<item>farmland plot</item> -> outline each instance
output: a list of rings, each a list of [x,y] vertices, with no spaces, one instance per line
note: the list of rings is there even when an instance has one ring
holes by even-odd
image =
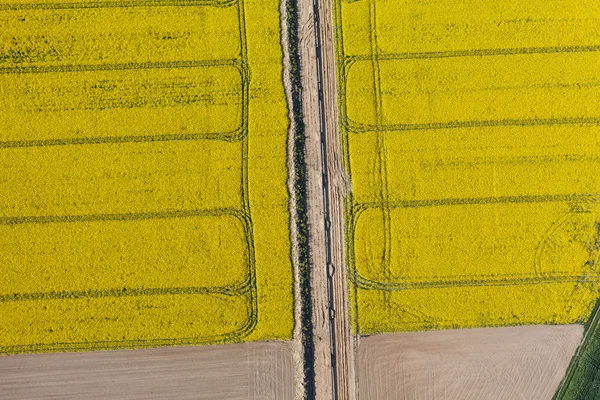
[[[564,374],[569,362],[581,340],[584,327],[577,325],[526,326],[448,330],[438,331],[393,333],[370,336],[361,340],[357,358],[360,394],[359,398],[383,400],[400,398],[420,400],[432,399],[463,400],[488,399],[551,399]]]
[[[290,400],[294,398],[292,373],[293,361],[288,342],[275,341],[232,344],[217,346],[194,346],[111,351],[37,354],[25,354],[14,357],[4,357],[0,359],[0,391],[3,400],[40,399],[63,399],[67,400],[116,398],[125,400],[142,399],[231,400],[266,399]]]
[[[354,325],[358,333],[531,324],[563,324],[583,321],[589,315],[597,294],[599,277],[598,260],[600,144],[597,140],[600,120],[600,31],[591,1],[505,1],[497,3],[480,0],[459,1],[343,0],[336,1],[337,48],[340,106],[345,160],[352,182],[352,193],[348,203],[347,234],[350,274],[353,281]]]
[[[245,0],[155,1],[8,1],[0,6],[0,193],[0,317],[0,352],[8,353],[154,346],[290,338],[293,324],[292,290],[286,182],[287,111],[282,84],[278,2]]]

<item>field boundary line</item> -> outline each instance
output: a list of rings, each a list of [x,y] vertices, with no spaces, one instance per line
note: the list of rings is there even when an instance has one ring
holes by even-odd
[[[16,294],[0,295],[0,303],[14,301],[19,301],[69,299],[112,297],[144,296],[163,295],[196,294],[220,294],[232,296],[245,294],[250,288],[249,282],[243,285],[231,286],[199,287],[148,288],[138,289],[128,288],[118,289],[96,290],[67,291],[53,292],[20,293]]]
[[[600,116],[598,117],[580,117],[546,118],[512,119],[485,120],[475,120],[414,124],[405,124],[383,125],[381,126],[355,123],[348,118],[344,123],[352,133],[357,134],[375,132],[394,133],[392,132],[409,131],[436,130],[466,128],[493,127],[518,126],[527,127],[543,126],[566,125],[600,125]]]
[[[447,58],[468,57],[494,56],[517,55],[543,54],[564,53],[600,52],[600,45],[592,45],[590,46],[558,46],[536,47],[508,48],[471,49],[465,50],[444,51],[422,52],[390,53],[385,53],[379,52],[376,58],[377,61],[398,60],[431,59]],[[356,55],[352,56],[344,56],[344,63],[346,65],[355,61],[370,61],[372,56],[364,55]]]
[[[258,321],[254,311],[249,309],[248,318],[242,326],[234,331],[225,334],[180,338],[164,338],[136,340],[78,342],[43,343],[20,345],[6,346],[0,347],[0,355],[17,354],[44,351],[52,352],[61,351],[111,350],[116,349],[187,345],[229,343],[238,342],[253,331]]]
[[[63,223],[101,221],[121,221],[144,220],[159,218],[167,219],[200,216],[233,216],[242,222],[246,236],[246,240],[248,260],[248,271],[247,278],[244,282],[226,286],[214,287],[156,288],[134,289],[126,288],[120,289],[14,294],[0,295],[0,304],[9,301],[37,301],[63,299],[70,299],[75,300],[85,298],[119,297],[165,295],[198,295],[241,296],[246,298],[246,306],[248,311],[247,320],[243,327],[226,335],[192,338],[187,339],[183,342],[179,339],[172,339],[171,344],[188,343],[186,344],[237,341],[251,333],[257,322],[257,306],[254,249],[251,235],[252,223],[249,215],[242,211],[233,209],[213,209],[211,210],[195,210],[129,214],[107,214],[75,216],[36,217],[22,218],[8,218],[0,219],[0,224],[9,225],[32,223]],[[88,342],[74,343],[75,347],[69,347],[67,343],[63,343],[56,347],[52,344],[34,344],[0,347],[0,354],[18,353],[36,351],[42,348],[46,350],[60,350],[112,348],[135,347],[154,346],[155,340],[166,341],[170,339],[153,339],[151,340],[131,340],[111,342]]]
[[[9,354],[22,353],[42,350],[49,351],[97,349],[108,349],[142,347],[150,347],[161,345],[237,342],[252,332],[258,321],[258,316],[253,239],[247,234],[251,233],[252,225],[250,218],[244,213],[236,210],[230,214],[240,219],[244,224],[249,262],[248,280],[241,285],[226,287],[155,288],[143,289],[128,289],[100,290],[22,294],[17,294],[0,296],[0,302],[13,301],[69,299],[138,296],[165,295],[187,295],[242,296],[246,298],[246,305],[248,312],[246,322],[241,328],[227,334],[212,336],[204,336],[189,338],[106,341],[41,344],[29,344],[0,347],[0,354]],[[168,212],[166,213],[142,213],[141,218],[133,214],[133,219],[148,219],[148,215],[163,214],[165,218],[185,218],[191,212]],[[132,220],[132,214],[125,214],[126,218],[122,219],[123,215],[112,214],[110,220]],[[209,215],[216,210],[206,210],[195,212],[200,215]],[[74,222],[68,218],[62,218],[62,222]],[[95,221],[103,221],[107,219],[95,219]],[[52,222],[47,220],[41,223],[47,223]]]
[[[234,57],[233,59],[215,59],[183,61],[169,61],[107,64],[75,64],[71,65],[67,64],[39,66],[33,65],[29,66],[11,67],[0,67],[0,74],[23,74],[36,73],[77,72],[100,71],[127,70],[160,69],[167,69],[213,67],[231,66],[240,70],[242,76],[248,77],[249,73],[248,64]]]
[[[0,302],[63,299],[71,298],[75,299],[86,298],[140,296],[174,294],[205,294],[216,293],[230,295],[244,295],[251,289],[252,284],[251,280],[253,275],[249,270],[255,267],[249,258],[246,266],[248,270],[243,281],[221,286],[197,286],[166,288],[117,288],[101,290],[93,289],[69,291],[0,294]],[[61,216],[23,217],[7,217],[0,218],[0,226],[11,226],[29,224],[76,223],[118,221],[138,221],[160,219],[168,219],[206,217],[218,217],[230,216],[235,218],[242,224],[246,238],[246,251],[249,257],[251,242],[248,236],[249,224],[251,223],[249,215],[239,210],[233,209],[211,209],[207,210],[191,210],[156,212],[116,214],[69,215]]]
[[[0,149],[11,148],[55,146],[64,145],[76,145],[118,143],[202,140],[218,140],[230,142],[242,141],[248,135],[248,110],[249,106],[248,87],[250,82],[251,72],[246,60],[234,59],[225,59],[221,60],[210,60],[163,62],[84,65],[33,66],[23,67],[0,68],[0,74],[50,73],[55,72],[67,73],[74,72],[103,71],[156,69],[218,68],[223,67],[232,67],[239,71],[241,83],[240,92],[240,120],[237,128],[228,132],[219,132],[213,133],[207,132],[199,133],[121,136],[99,136],[29,140],[12,140],[0,141]]]
[[[151,212],[129,213],[97,214],[67,215],[34,216],[12,217],[0,217],[0,225],[5,225],[53,223],[85,222],[104,221],[123,221],[136,220],[159,219],[181,218],[211,216],[222,216],[229,215],[237,218],[244,223],[249,219],[249,215],[241,210],[230,208],[216,208],[214,209],[176,210]]]
[[[471,205],[502,204],[539,203],[562,202],[591,203],[600,202],[600,193],[591,193],[587,194],[542,195],[526,195],[486,197],[458,198],[435,199],[413,200],[403,200],[384,202],[375,202],[355,203],[353,209],[353,213],[361,212],[367,209],[380,208],[383,206],[390,209],[405,208],[439,207],[444,206]]]
[[[250,69],[248,64],[244,7],[244,0],[216,1],[224,6],[237,5],[239,28],[240,59],[194,61],[189,62],[124,64],[120,69],[152,68],[156,65],[163,68],[170,68],[174,65],[180,65],[184,67],[207,66],[213,63],[234,66],[240,70],[242,76],[243,120],[240,134],[226,140],[241,142],[241,158],[242,162],[240,188],[241,209],[228,208],[197,210],[171,210],[159,212],[149,212],[109,214],[0,217],[0,225],[7,226],[30,223],[58,223],[104,221],[128,221],[158,218],[183,218],[192,216],[233,215],[242,222],[246,236],[247,256],[249,265],[247,282],[230,287],[182,288],[163,289],[159,288],[93,291],[55,292],[49,294],[35,293],[33,297],[52,299],[66,299],[155,295],[183,295],[188,294],[216,296],[221,297],[244,296],[247,313],[247,317],[243,325],[231,332],[222,334],[181,338],[167,338],[57,343],[35,343],[0,347],[0,354],[12,354],[45,351],[72,351],[148,347],[238,342],[253,332],[258,322],[258,302],[253,228],[248,191],[248,111],[250,76]],[[97,8],[101,7],[179,5],[202,5],[202,2],[194,1],[143,1],[72,3],[36,3],[16,5],[0,4],[0,10],[26,9]],[[194,140],[199,138],[192,135],[180,135],[173,137],[166,134],[155,137],[146,137],[104,138],[93,139],[90,143],[113,143],[170,140]],[[83,143],[60,140],[44,142],[14,142],[8,145],[0,143],[0,148],[72,144],[89,144],[84,137]],[[11,300],[37,300],[13,294]],[[92,66],[92,70],[104,68]]]
[[[525,277],[502,279],[503,278],[493,279],[488,278],[478,279],[474,278],[472,279],[445,281],[418,281],[396,282],[381,282],[362,278],[358,273],[352,279],[359,289],[368,290],[394,292],[399,291],[425,289],[448,288],[487,286],[493,287],[504,286],[538,285],[545,284],[578,283],[596,283],[600,282],[600,277],[589,275],[559,275],[544,277]]]
[[[351,133],[416,131],[421,130],[432,130],[504,126],[541,126],[564,125],[600,125],[600,116],[592,117],[525,118],[453,121],[425,123],[413,123],[385,124],[378,118],[377,124],[367,124],[354,121],[347,115],[346,96],[348,76],[351,67],[358,62],[371,62],[376,66],[381,61],[394,61],[440,59],[447,58],[501,56],[573,53],[587,53],[600,52],[600,46],[551,46],[549,47],[538,47],[483,49],[476,49],[452,51],[409,53],[382,54],[378,51],[371,55],[348,56],[342,55],[340,61],[343,66],[338,69],[343,72],[340,76],[344,90],[341,94],[344,112],[342,114],[342,125]],[[381,90],[375,90],[375,98],[381,97]],[[377,117],[381,114],[380,107],[375,107]],[[374,77],[374,81],[380,80]]]
[[[483,198],[456,198],[433,200],[411,200],[382,203],[361,203],[355,204],[351,211],[347,234],[349,258],[350,279],[359,289],[370,290],[395,291],[434,288],[473,286],[510,286],[575,282],[600,282],[600,278],[596,275],[579,274],[577,275],[545,273],[538,270],[537,265],[534,265],[533,272],[528,274],[516,274],[469,276],[456,276],[457,279],[450,279],[452,276],[439,276],[440,280],[431,280],[436,278],[416,277],[401,281],[381,281],[368,278],[359,272],[355,256],[355,233],[358,220],[364,211],[383,207],[389,210],[395,209],[469,205],[507,204],[571,203],[580,203],[595,204],[600,203],[600,194],[584,194],[580,195],[553,195],[489,197]],[[566,216],[578,214],[578,211],[568,211],[562,219]]]

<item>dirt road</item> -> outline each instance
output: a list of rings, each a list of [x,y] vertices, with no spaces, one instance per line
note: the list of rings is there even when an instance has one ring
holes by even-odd
[[[327,0],[301,1],[299,7],[301,53],[304,94],[303,101],[305,120],[307,128],[307,146],[309,217],[312,257],[312,279],[314,314],[316,386],[318,399],[355,399],[354,349],[355,345],[348,318],[349,314],[348,291],[346,275],[343,229],[344,201],[349,186],[342,166],[338,125],[332,4]]]

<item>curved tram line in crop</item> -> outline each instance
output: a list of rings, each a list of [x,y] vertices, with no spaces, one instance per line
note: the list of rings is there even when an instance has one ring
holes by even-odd
[[[237,7],[239,23],[240,59],[235,59],[133,64],[103,65],[68,65],[60,66],[0,68],[0,74],[17,74],[83,71],[98,71],[164,68],[210,68],[227,66],[237,68],[241,77],[241,120],[236,130],[214,134],[203,133],[189,134],[168,134],[153,136],[94,137],[67,139],[58,139],[26,141],[0,141],[0,148],[59,146],[106,143],[147,142],[202,140],[218,140],[241,143],[241,155],[242,165],[240,190],[242,199],[242,209],[214,209],[114,214],[26,217],[20,216],[0,218],[0,225],[67,223],[73,222],[184,218],[194,216],[233,216],[240,220],[244,227],[248,265],[246,281],[232,285],[209,287],[148,288],[140,289],[132,288],[34,293],[13,293],[0,296],[0,303],[19,301],[44,302],[44,300],[163,295],[202,294],[218,296],[241,296],[245,298],[247,313],[246,323],[237,330],[221,335],[192,337],[175,339],[165,338],[142,340],[129,340],[40,344],[30,344],[0,347],[0,352],[5,354],[49,350],[64,350],[107,349],[138,347],[153,347],[167,345],[198,344],[238,342],[255,330],[258,320],[257,289],[255,266],[253,231],[248,193],[248,115],[250,72],[248,64],[244,8],[243,0],[201,0],[184,2],[165,0],[161,1],[114,1],[55,3],[0,4],[0,10],[104,8],[108,7],[179,6]]]
[[[342,4],[359,4],[350,0],[335,0],[334,9],[339,105],[343,158],[348,177],[353,181],[349,147],[352,135],[373,135],[373,143],[377,154],[374,167],[376,192],[373,203],[358,202],[354,193],[349,193],[346,208],[346,245],[349,274],[353,295],[353,323],[356,333],[360,333],[360,324],[358,298],[360,290],[381,291],[386,307],[390,307],[388,294],[405,290],[416,289],[485,286],[511,286],[559,283],[600,283],[600,276],[591,272],[586,274],[542,273],[539,269],[539,245],[537,249],[534,272],[529,274],[481,276],[442,276],[437,279],[432,277],[405,281],[394,280],[391,271],[391,213],[393,209],[431,207],[439,207],[449,205],[531,203],[543,203],[554,202],[573,207],[580,205],[598,203],[600,195],[595,193],[587,194],[488,197],[476,198],[454,198],[423,200],[391,201],[388,185],[387,156],[385,146],[385,135],[402,135],[409,131],[466,129],[488,127],[583,126],[600,126],[600,115],[555,116],[530,118],[525,117],[475,120],[465,119],[399,123],[384,123],[384,105],[391,105],[391,100],[384,104],[380,63],[395,63],[413,60],[437,60],[458,58],[469,59],[484,59],[524,55],[594,54],[600,51],[599,45],[546,46],[515,48],[490,48],[450,51],[410,52],[394,54],[384,53],[379,46],[377,24],[377,0],[368,0],[360,10],[368,20],[360,32],[365,35],[350,45],[355,50],[359,40],[365,41],[361,49],[369,55],[345,55],[342,13]],[[381,210],[382,238],[381,270],[385,279],[371,279],[362,275],[357,267],[355,246],[357,222],[363,212],[369,209]],[[360,87],[360,95],[369,92],[372,96],[372,121],[355,122],[348,116],[348,73],[358,62],[370,64],[371,72],[367,73],[372,83]],[[428,320],[426,326],[435,325],[434,321],[420,314],[418,318]],[[350,13],[357,19],[358,12],[355,7]],[[456,321],[448,320],[451,325],[456,325]],[[589,260],[592,266],[595,260]]]

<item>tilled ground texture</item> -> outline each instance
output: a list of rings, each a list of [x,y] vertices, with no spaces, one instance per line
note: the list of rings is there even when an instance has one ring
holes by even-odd
[[[581,340],[584,328],[580,325],[544,326],[529,326],[437,331],[374,335],[361,340],[357,357],[357,372],[359,376],[359,398],[374,400],[424,400],[439,399],[452,400],[525,399],[550,400],[564,375],[570,360]]]
[[[290,344],[281,342],[258,342],[223,346],[187,347],[56,354],[38,354],[0,357],[0,397],[5,400],[18,399],[122,399],[126,400],[141,399],[188,399],[203,400],[279,399],[284,400],[293,399],[293,362]]]

